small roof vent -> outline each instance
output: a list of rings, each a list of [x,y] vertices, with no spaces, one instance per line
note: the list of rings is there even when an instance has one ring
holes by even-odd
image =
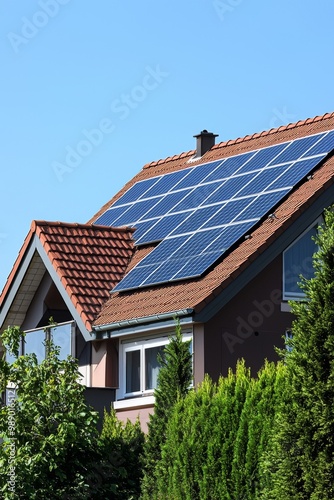
[[[209,132],[205,129],[200,132],[201,133],[193,136],[196,138],[196,151],[195,158],[198,158],[202,156],[208,151],[215,145],[215,138],[218,137],[218,134],[214,134],[211,132]]]

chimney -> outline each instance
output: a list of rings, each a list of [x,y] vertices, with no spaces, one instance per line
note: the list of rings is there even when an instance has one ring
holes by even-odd
[[[215,145],[215,139],[218,135],[219,134],[214,134],[204,129],[200,133],[200,134],[194,136],[196,139],[196,151],[195,158],[197,158],[201,157]]]

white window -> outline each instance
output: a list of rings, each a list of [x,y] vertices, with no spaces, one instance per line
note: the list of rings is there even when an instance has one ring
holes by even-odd
[[[319,219],[293,242],[283,253],[283,299],[286,300],[296,299],[294,300],[302,299],[305,295],[297,283],[301,283],[301,276],[307,279],[314,277],[313,259],[313,255],[318,249],[313,237],[316,236],[318,226],[321,220]]]
[[[154,390],[157,386],[157,382],[160,365],[158,359],[163,353],[165,347],[169,341],[169,337],[167,336],[145,339],[142,338],[134,341],[129,341],[125,340],[121,342],[120,357],[120,387],[118,399],[152,394]],[[192,333],[183,334],[183,341],[192,340]]]

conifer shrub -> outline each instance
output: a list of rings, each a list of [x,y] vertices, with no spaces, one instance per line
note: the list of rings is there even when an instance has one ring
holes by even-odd
[[[166,441],[162,448],[162,457],[157,471],[157,493],[155,498],[174,499],[183,498],[187,500],[193,500],[201,498],[201,483],[203,479],[203,466],[207,461],[208,443],[211,436],[210,419],[212,400],[216,391],[216,386],[209,377],[205,376],[204,380],[195,391],[190,391],[187,396],[176,404],[169,420],[166,436]]]
[[[235,374],[231,369],[226,377],[221,377],[215,385],[208,375],[199,386],[175,406],[170,418],[167,429],[167,437],[162,449],[162,458],[157,469],[157,482],[158,492],[156,498],[177,499],[184,498],[188,500],[206,499],[243,498],[234,496],[233,473],[233,462],[240,419],[252,380],[250,374],[243,361],[239,361]]]
[[[166,434],[167,424],[174,407],[177,402],[186,396],[191,386],[192,380],[192,355],[190,351],[190,341],[183,341],[181,326],[177,322],[175,335],[171,336],[167,345],[166,345],[162,356],[159,356],[160,368],[158,376],[157,387],[154,392],[155,398],[154,412],[150,416],[148,427],[148,433],[144,448],[144,474],[142,484],[142,498],[150,500],[155,498],[157,481],[156,475],[158,466],[161,459],[162,447],[166,439]]]
[[[217,390],[213,398],[211,407],[210,420],[206,425],[211,425],[211,433],[210,438],[207,444],[208,452],[208,459],[203,470],[203,480],[201,483],[201,498],[231,498],[233,493],[232,470],[235,443],[237,435],[240,420],[240,416],[243,409],[248,389],[251,382],[250,374],[250,370],[246,368],[244,361],[240,360],[237,364],[235,373],[230,369],[227,376],[219,379],[217,386]]]
[[[281,363],[276,364],[266,361],[255,379],[250,382],[242,411],[240,416],[239,425],[234,446],[234,452],[231,479],[233,486],[233,498],[241,498],[245,500],[259,500],[263,487],[262,468],[262,462],[268,449],[268,444],[271,437],[275,415],[279,401],[281,383],[285,373],[285,366]]]
[[[315,276],[309,280],[301,279],[301,287],[305,293],[305,300],[298,302],[291,302],[292,311],[296,317],[291,330],[292,338],[287,341],[289,349],[282,354],[285,361],[287,374],[279,411],[277,412],[270,453],[265,466],[268,482],[263,494],[263,499],[290,500],[321,500],[334,498],[334,337],[334,212],[328,209],[325,213],[325,224],[320,228],[316,240],[319,249],[314,258]]]

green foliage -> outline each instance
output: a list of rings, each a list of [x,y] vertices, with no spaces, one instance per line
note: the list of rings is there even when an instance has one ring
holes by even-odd
[[[48,356],[38,365],[36,355],[32,354],[18,357],[10,366],[4,358],[0,360],[1,392],[10,387],[16,397],[9,397],[9,405],[0,409],[0,436],[2,441],[0,448],[0,489],[2,498],[42,499],[49,498],[87,498],[94,489],[94,478],[91,474],[90,466],[97,461],[97,433],[96,428],[97,414],[87,407],[84,397],[84,388],[79,382],[78,366],[74,359],[70,357],[65,361],[59,361],[59,349],[49,342],[47,346]],[[18,356],[20,330],[14,327],[6,330],[2,337],[6,350]],[[9,483],[10,473],[14,483]]]
[[[207,375],[201,385],[194,391],[190,391],[184,399],[180,399],[174,408],[168,424],[166,441],[162,448],[162,458],[156,473],[157,498],[176,499],[182,498],[189,500],[200,498],[200,483],[203,477],[202,468],[207,460],[207,445],[213,430],[209,427],[212,400],[217,390],[216,386]]]
[[[262,471],[262,459],[266,452],[282,382],[285,378],[285,367],[281,362],[277,365],[266,362],[256,379],[252,379],[243,361],[239,361],[235,373],[230,370],[227,377],[221,377],[215,385],[207,375],[202,384],[175,405],[168,423],[166,440],[162,448],[162,457],[156,469],[156,490],[152,498],[176,500],[180,499],[195,500],[234,500],[259,499],[266,477]]]
[[[256,379],[251,380],[248,388],[244,405],[240,417],[236,439],[234,445],[234,451],[232,471],[233,497],[236,499],[241,498],[245,500],[254,500],[260,498],[261,493],[265,479],[262,476],[262,462],[266,453],[269,440],[271,436],[275,414],[279,400],[281,383],[285,376],[285,366],[281,363],[276,364],[265,361],[265,364],[258,374]]]
[[[239,418],[250,381],[250,374],[243,362],[239,362],[235,375],[230,369],[227,377],[219,379],[218,384],[213,384],[208,377],[197,391],[197,398],[202,399],[201,412],[196,406],[192,407],[192,411],[187,420],[192,427],[192,432],[188,428],[184,429],[185,436],[194,432],[195,436],[192,442],[188,442],[188,453],[191,458],[192,482],[186,486],[190,492],[189,498],[198,499],[211,499],[230,498],[231,490],[231,474],[234,444],[238,427]],[[181,490],[174,497],[181,498]],[[184,402],[187,406],[189,397]]]
[[[217,391],[213,398],[211,408],[209,420],[206,424],[211,426],[211,434],[207,442],[208,458],[203,470],[203,478],[200,484],[200,498],[230,498],[233,492],[232,473],[234,446],[237,435],[240,417],[244,404],[249,385],[251,381],[250,376],[250,371],[245,366],[244,361],[240,361],[237,365],[235,374],[230,369],[227,377],[221,377],[218,382],[217,387]]]
[[[292,340],[288,342],[291,349],[285,356],[287,375],[286,387],[282,394],[282,400],[276,420],[276,429],[273,436],[271,453],[267,460],[268,485],[264,499],[319,500],[334,498],[334,381],[334,212],[327,210],[325,216],[325,226],[319,230],[319,234],[316,240],[320,248],[315,257],[315,277],[309,281],[303,280],[301,285],[306,295],[306,301],[291,304],[292,310],[296,317],[292,327]]]
[[[24,332],[21,332],[19,327],[15,326],[6,329],[2,334],[2,342],[5,347],[6,347],[6,351],[17,358],[19,354],[20,339],[24,336]]]
[[[170,342],[165,347],[163,356],[160,356],[159,362],[161,366],[158,376],[158,386],[154,393],[155,399],[154,413],[150,417],[148,425],[148,434],[144,449],[144,476],[142,484],[142,490],[143,498],[152,499],[156,488],[156,480],[155,476],[157,465],[161,458],[161,450],[166,438],[166,430],[168,421],[175,404],[187,394],[192,380],[192,356],[190,352],[190,342],[183,342],[182,338],[181,327],[177,324],[175,335],[170,338]]]
[[[240,415],[242,411],[247,391],[251,382],[249,370],[245,367],[244,362],[239,362],[235,373],[230,370],[228,376],[219,380],[215,385],[207,375],[199,386],[176,405],[169,421],[166,441],[163,447],[161,464],[158,470],[157,484],[158,488],[158,498],[179,499],[183,498],[191,500],[204,499],[217,499],[232,498],[233,487],[231,480],[234,446],[238,429]]]
[[[144,441],[144,434],[141,429],[139,419],[133,425],[128,419],[125,424],[117,419],[116,412],[111,408],[109,413],[105,410],[102,430],[99,445],[103,458],[99,466],[99,471],[100,475],[103,479],[100,489],[100,498],[109,498],[123,500],[138,499],[140,495],[140,483],[142,476],[142,457]]]

